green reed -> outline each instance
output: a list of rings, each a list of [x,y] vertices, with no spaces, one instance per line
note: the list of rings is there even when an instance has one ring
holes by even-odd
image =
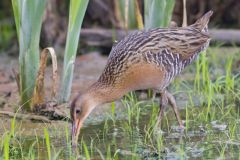
[[[19,66],[20,64],[19,71],[19,90],[20,94],[21,102],[24,106],[24,108],[30,110],[30,100],[32,96],[38,69],[39,67],[39,46],[41,27],[41,22],[46,4],[47,0],[12,0],[12,4],[13,8],[15,21],[17,32],[19,44]]]
[[[45,128],[44,129],[44,134],[46,146],[47,149],[48,159],[51,160],[51,150],[50,139],[48,130]]]
[[[60,103],[69,101],[71,91],[73,74],[74,66],[74,62],[76,57],[77,49],[79,41],[80,32],[83,20],[86,10],[89,0],[71,0],[70,3],[69,19],[67,36],[65,52],[64,56],[63,71],[61,82],[58,102]]]
[[[85,142],[83,141],[82,140],[82,144],[85,156],[86,159],[88,160],[92,159],[90,157],[90,154],[87,146]]]
[[[228,58],[226,64],[226,68],[225,66],[226,70],[225,83],[225,87],[227,91],[228,93],[228,91],[233,89],[234,87],[234,77],[232,75],[232,68],[233,56],[232,56]]]
[[[9,149],[10,145],[9,147],[10,139],[10,135],[9,134],[5,134],[3,144],[4,142],[4,150],[3,148],[4,152],[4,160],[8,160],[11,158],[9,157],[10,151],[10,147]]]

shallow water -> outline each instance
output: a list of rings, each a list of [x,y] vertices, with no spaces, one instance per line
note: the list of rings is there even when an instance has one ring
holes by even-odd
[[[148,102],[139,106],[140,110],[140,118],[138,123],[136,123],[136,115],[132,116],[131,124],[127,118],[130,112],[127,107],[123,107],[123,110],[120,114],[122,115],[115,114],[115,119],[109,114],[105,115],[105,117],[98,120],[98,117],[95,117],[94,124],[90,118],[85,126],[81,131],[78,149],[83,157],[86,155],[82,146],[82,139],[87,146],[92,159],[101,159],[101,155],[107,159],[115,155],[114,159],[168,159],[172,160],[183,159],[238,159],[240,156],[239,152],[240,146],[239,136],[240,132],[239,124],[238,123],[231,138],[231,130],[229,122],[223,123],[217,120],[215,121],[210,121],[203,124],[202,123],[190,118],[187,123],[188,127],[182,133],[178,129],[177,124],[172,110],[168,109],[163,124],[162,130],[157,129],[152,132],[147,130],[152,126],[150,122],[157,110],[157,104],[151,107]],[[12,159],[16,159],[27,156],[31,153],[35,153],[35,158],[44,160],[48,156],[46,148],[45,139],[43,135],[43,130],[44,126],[48,129],[50,136],[52,157],[57,156],[57,159],[68,159],[71,153],[69,140],[70,136],[70,124],[66,122],[55,122],[51,124],[32,123],[28,121],[24,122],[17,122],[16,129],[16,135],[11,142],[10,146]],[[1,128],[1,133],[3,133],[10,129],[9,123],[9,119],[2,119],[0,124],[5,126]],[[195,107],[191,110],[196,112],[204,110],[203,107]],[[182,109],[181,114],[183,119],[186,120],[186,109]],[[231,112],[238,112],[233,107]],[[233,122],[240,123],[239,119]],[[147,133],[152,135],[148,137]],[[32,152],[28,150],[32,148]],[[220,118],[217,115],[216,119]]]

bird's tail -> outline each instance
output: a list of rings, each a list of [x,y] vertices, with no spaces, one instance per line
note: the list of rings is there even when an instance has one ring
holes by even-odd
[[[209,10],[211,11],[209,11],[205,14],[193,24],[191,26],[201,31],[201,32],[204,31],[202,32],[207,32],[208,30],[208,24],[209,20],[213,13],[213,11]]]

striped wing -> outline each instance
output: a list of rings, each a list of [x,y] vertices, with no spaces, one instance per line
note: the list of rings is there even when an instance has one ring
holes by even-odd
[[[196,58],[198,54],[208,46],[209,40],[209,36],[191,27],[186,28],[170,29],[161,29],[163,30],[156,29],[150,30],[151,34],[149,39],[151,39],[141,50],[143,55],[148,63],[152,63],[165,69],[169,72],[173,72],[173,75],[179,74],[182,70],[184,68],[189,64]]]

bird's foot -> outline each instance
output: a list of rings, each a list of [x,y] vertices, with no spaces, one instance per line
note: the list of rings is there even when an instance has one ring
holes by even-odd
[[[183,125],[179,125],[179,132],[182,132],[180,133],[184,132],[185,128],[185,126]]]
[[[79,155],[78,148],[77,149],[77,144],[72,144],[72,154],[76,156]]]
[[[180,125],[176,126],[171,126],[171,128],[173,131],[182,133],[185,129],[185,126],[183,125]]]
[[[183,125],[179,125],[179,128],[184,130],[185,128],[185,126]]]

